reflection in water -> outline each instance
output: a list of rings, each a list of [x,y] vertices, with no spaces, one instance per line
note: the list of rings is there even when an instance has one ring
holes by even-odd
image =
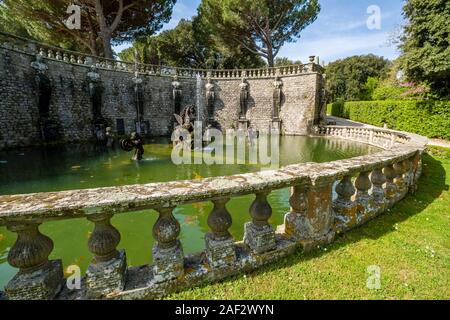
[[[28,149],[24,151],[10,151],[0,153],[0,194],[13,194],[125,185],[198,178],[259,171],[263,167],[256,165],[174,165],[170,159],[171,145],[167,139],[155,139],[145,146],[145,159],[140,162],[132,161],[129,154],[118,149],[112,150],[92,145],[75,145],[45,149]],[[376,152],[377,148],[342,140],[304,137],[281,137],[280,142],[280,166],[302,162],[326,162]],[[75,263],[85,271],[92,257],[87,248],[87,241],[93,226],[86,218],[45,223],[39,229],[53,239],[55,247],[50,258],[63,259],[64,267]],[[112,222],[121,232],[122,240],[118,248],[125,248],[129,265],[145,264],[151,262],[151,250],[153,243],[151,231],[158,214],[150,209],[138,212],[113,216]],[[204,246],[204,234],[208,232],[207,217],[212,208],[212,204],[208,202],[181,206],[175,209],[175,215],[182,226],[180,235],[185,254],[202,250]],[[233,218],[233,224],[229,231],[236,239],[243,239],[243,224],[250,220],[248,209],[254,197],[250,195],[231,199],[227,206]],[[12,277],[16,271],[6,263],[8,250],[14,243],[16,236],[0,226],[0,290]],[[273,209],[271,225],[280,225],[283,221],[283,216],[289,209],[289,190],[274,190],[270,195],[269,201]]]

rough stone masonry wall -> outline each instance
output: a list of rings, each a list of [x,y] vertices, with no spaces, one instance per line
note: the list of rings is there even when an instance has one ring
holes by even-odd
[[[35,72],[31,66],[36,57],[27,53],[0,47],[0,149],[36,145],[41,143],[39,129],[38,101],[35,92]],[[58,124],[62,142],[75,142],[92,140],[92,114],[88,88],[87,74],[90,70],[89,66],[44,58],[43,62],[48,66],[48,74],[53,88],[50,103],[50,119]],[[318,73],[306,73],[302,74],[282,76],[283,86],[283,100],[281,109],[282,131],[287,134],[305,135],[309,133],[318,109],[322,75]],[[103,103],[102,112],[111,127],[116,130],[117,119],[123,119],[126,135],[135,130],[134,124],[136,117],[133,72],[113,70],[99,68],[103,90]],[[170,135],[173,122],[172,77],[140,74],[143,79],[144,101],[144,120],[149,121],[151,136]],[[270,128],[274,77],[248,78],[249,90],[249,101],[247,117],[253,127],[259,130],[266,130]],[[215,107],[215,117],[223,129],[237,127],[239,112],[239,86],[241,79],[235,78],[213,79],[216,94]],[[196,104],[196,79],[180,77],[183,94],[182,106]],[[203,109],[202,119],[206,119],[205,86],[206,82],[203,78],[201,85],[201,93]]]

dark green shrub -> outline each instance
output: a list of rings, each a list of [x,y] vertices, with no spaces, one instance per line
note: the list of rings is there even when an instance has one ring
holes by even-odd
[[[352,120],[379,126],[383,126],[385,122],[389,128],[415,133],[432,138],[442,138],[450,140],[450,101],[421,101],[405,100],[401,101],[397,100],[388,100],[384,101],[361,101],[347,102],[343,104],[339,103],[332,107],[332,115],[338,116]]]

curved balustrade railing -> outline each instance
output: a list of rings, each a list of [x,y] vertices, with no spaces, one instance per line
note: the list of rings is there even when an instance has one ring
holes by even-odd
[[[221,70],[215,70],[184,68],[137,63],[114,60],[63,49],[6,33],[0,32],[0,46],[12,50],[34,55],[38,54],[47,59],[51,59],[73,64],[89,66],[94,64],[101,69],[129,72],[138,72],[142,74],[168,76],[172,76],[176,75],[180,77],[191,78],[195,78],[198,74],[202,77],[221,78],[262,78],[280,76],[290,76],[314,72],[323,72],[323,68],[319,65],[314,63],[269,68]]]
[[[380,146],[385,150],[375,154],[321,164],[309,163],[292,165],[276,170],[191,181],[179,181],[115,187],[19,195],[0,196],[0,223],[19,236],[9,252],[8,262],[20,270],[5,288],[8,299],[65,299],[90,298],[135,299],[159,297],[171,292],[217,280],[233,274],[254,269],[293,253],[298,248],[309,250],[331,242],[337,234],[358,226],[380,214],[414,190],[421,172],[421,157],[427,139],[413,135],[375,128],[361,128],[328,126],[315,128],[318,135],[351,139]],[[93,223],[93,231],[87,245],[94,256],[84,278],[81,290],[70,290],[65,284],[60,260],[48,260],[53,247],[53,241],[39,231],[39,225],[51,220],[62,220],[84,217]],[[127,267],[125,251],[117,249],[121,235],[110,222],[112,215],[138,210],[154,210],[160,215],[152,230],[156,242],[153,248],[153,263],[138,267]],[[180,227],[172,212],[180,204],[211,201],[214,205],[208,219],[210,231],[205,238],[204,252],[188,256],[183,255],[183,244],[179,241]],[[237,242],[228,231],[233,222],[226,205],[230,198],[253,193],[256,197],[249,209],[249,222],[244,225],[245,233],[243,241]],[[268,223],[273,211],[267,197],[274,189],[291,188],[290,211],[285,215],[284,224],[276,229]],[[337,198],[333,199],[333,190],[337,193]]]

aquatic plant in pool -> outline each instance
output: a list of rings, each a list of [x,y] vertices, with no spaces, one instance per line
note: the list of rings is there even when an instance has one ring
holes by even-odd
[[[191,179],[200,179],[204,177],[222,176],[264,170],[263,166],[248,164],[220,165],[191,164],[176,165],[171,162],[172,146],[168,138],[152,138],[145,147],[144,159],[140,162],[132,161],[130,154],[119,149],[108,149],[92,145],[75,145],[60,147],[6,151],[0,153],[0,195],[79,189]],[[283,136],[280,140],[280,166],[304,162],[324,162],[354,157],[375,152],[378,148],[363,144],[337,139],[314,137],[303,137]],[[85,271],[92,257],[87,248],[86,243],[92,230],[92,224],[84,218],[74,220],[49,222],[41,226],[41,231],[54,239],[55,247],[51,256],[62,258],[65,267],[76,263]],[[154,241],[150,231],[158,216],[152,209],[123,215],[115,215],[112,222],[123,236],[119,247],[126,249],[129,265],[140,265],[152,260],[151,248]],[[182,226],[181,239],[186,254],[202,250],[204,245],[204,235],[209,229],[206,221],[213,204],[209,202],[178,206],[174,213]],[[248,221],[248,208],[254,198],[250,195],[231,199],[227,206],[233,218],[233,224],[230,231],[236,240],[243,237],[243,224]],[[17,272],[6,261],[9,248],[13,245],[16,236],[1,226],[0,231],[0,288]],[[282,223],[284,214],[288,211],[289,189],[275,190],[268,198],[274,211],[270,223],[277,226]]]

